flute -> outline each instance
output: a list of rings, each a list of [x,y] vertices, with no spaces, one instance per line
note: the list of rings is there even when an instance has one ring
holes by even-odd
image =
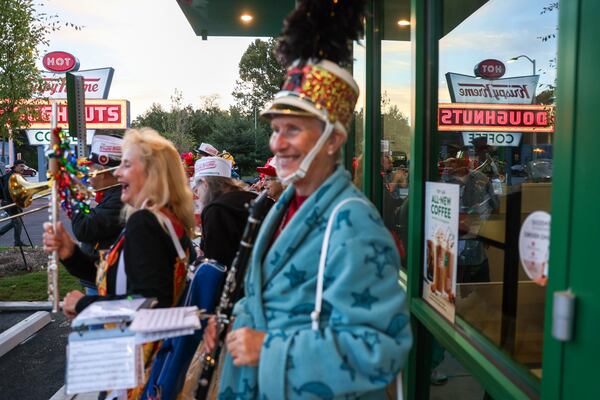
[[[48,296],[49,300],[52,305],[52,312],[57,313],[60,307],[59,303],[60,299],[58,279],[58,251],[54,250],[48,257],[48,266],[47,270],[48,278]],[[49,209],[49,220],[55,233],[57,232],[58,212],[57,180],[53,178]],[[52,101],[52,129],[49,155],[56,151],[59,141],[58,133],[56,129],[57,125],[57,103]],[[58,165],[55,153],[55,157],[49,157],[49,170],[53,177],[56,176]]]
[[[203,352],[200,358],[204,364],[198,380],[198,387],[196,393],[196,399],[202,400],[207,398],[211,383],[225,339],[227,328],[230,322],[234,304],[241,296],[243,287],[237,283],[242,282],[258,231],[267,210],[267,190],[264,190],[251,204],[247,223],[238,250],[226,277],[220,300],[215,312],[217,321],[216,328],[217,342],[212,352]]]

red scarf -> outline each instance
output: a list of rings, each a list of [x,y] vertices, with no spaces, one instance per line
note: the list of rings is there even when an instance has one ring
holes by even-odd
[[[295,195],[291,200],[287,211],[283,218],[283,219],[279,227],[274,234],[273,241],[278,237],[281,232],[289,222],[308,197],[309,196],[303,196]]]

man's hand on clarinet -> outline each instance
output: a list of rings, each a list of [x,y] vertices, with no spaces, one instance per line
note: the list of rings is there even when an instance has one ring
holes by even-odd
[[[234,366],[257,366],[259,361],[262,346],[266,333],[245,327],[230,332],[226,338],[227,349],[233,359]]]
[[[56,250],[60,259],[66,259],[73,255],[75,249],[76,243],[75,241],[64,228],[62,222],[57,222],[57,229],[55,235],[52,224],[49,221],[44,224],[44,232],[43,236],[44,252],[51,253]]]

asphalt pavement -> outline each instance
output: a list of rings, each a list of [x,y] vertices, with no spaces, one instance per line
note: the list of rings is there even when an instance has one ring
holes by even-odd
[[[23,400],[43,400],[50,399],[64,384],[67,337],[70,331],[70,323],[61,313],[52,314],[52,321],[12,350],[0,357],[0,399]],[[49,221],[49,214],[47,209],[21,217],[26,229],[22,231],[21,240],[28,245],[31,241],[34,246],[42,246],[43,223]],[[34,312],[0,312],[0,332],[3,332],[23,320]],[[11,230],[0,238],[0,246],[13,246],[14,242],[13,231]],[[23,211],[29,210],[49,204],[46,199],[34,200],[32,205]],[[60,214],[66,228],[70,231],[70,222],[64,213]],[[3,221],[0,226],[8,223]]]
[[[22,232],[21,237],[21,241],[30,246],[30,239],[34,246],[42,246],[43,223],[49,221],[49,214],[48,209],[44,209],[21,217],[25,227]],[[14,235],[12,229],[0,237],[0,246],[14,246]],[[49,204],[47,199],[38,199],[33,201],[32,205],[22,211],[29,211]],[[70,221],[63,211],[60,214],[60,218],[66,228],[70,231],[71,227]],[[0,225],[1,227],[10,222],[1,222]]]
[[[52,314],[52,321],[36,333],[0,358],[0,399],[23,400],[46,400],[51,398],[64,384],[65,365],[67,337],[70,331],[69,323],[62,314]],[[33,313],[13,312],[8,313],[0,312],[0,329],[4,331]]]

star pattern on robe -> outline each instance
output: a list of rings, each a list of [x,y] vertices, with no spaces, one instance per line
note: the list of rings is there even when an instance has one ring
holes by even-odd
[[[372,254],[365,255],[364,262],[366,264],[373,264],[377,270],[376,274],[378,278],[383,279],[383,271],[386,266],[393,266],[394,265],[393,261],[392,248],[388,246],[382,245],[375,243],[370,243]]]
[[[329,276],[325,276],[323,280],[323,287],[325,291],[331,284],[335,279],[335,277]]]
[[[330,189],[332,185],[331,184],[328,184],[324,185],[319,189],[315,195],[315,199],[318,203],[320,200],[326,192]]]
[[[325,229],[326,221],[320,214],[319,208],[315,207],[305,221],[305,222],[309,227],[311,230],[318,229],[321,231]]]
[[[370,294],[370,288],[366,288],[363,292],[359,293],[353,292],[351,294],[354,299],[354,303],[350,307],[356,308],[356,307],[365,309],[370,310],[372,305],[380,299]]]
[[[278,251],[274,251],[273,256],[270,262],[270,264],[274,266],[275,265],[278,263],[281,257],[281,255]]]
[[[379,367],[375,370],[377,374],[378,375],[370,375],[369,378],[370,382],[375,384],[377,383],[388,384],[391,380],[390,374],[386,372],[380,367]]]
[[[305,282],[307,272],[296,269],[294,264],[291,264],[290,269],[289,271],[283,274],[289,281],[290,287],[294,288]]]
[[[339,211],[336,217],[336,221],[335,222],[333,231],[336,231],[342,228],[342,224],[344,221],[346,226],[351,228],[353,226],[351,221],[350,218],[351,210],[348,209],[346,210]]]
[[[220,393],[218,398],[221,400],[244,400],[248,399],[249,400],[255,398],[255,388],[249,384],[247,379],[244,379],[244,387],[243,391],[238,392],[234,392],[232,388],[228,387],[224,391]]]
[[[352,381],[356,381],[355,380],[356,371],[349,365],[347,356],[343,356],[343,361],[340,367],[341,370],[346,371],[350,374],[350,377]]]
[[[365,331],[361,337],[361,338],[365,344],[369,349],[370,350],[372,350],[375,345],[380,343],[379,335],[377,333]]]
[[[268,321],[272,321],[272,320],[276,319],[276,311],[274,310],[267,310],[265,314],[265,316]]]
[[[382,226],[384,226],[383,220],[377,215],[370,213],[369,212],[368,217],[369,219],[377,225]]]
[[[280,331],[275,331],[268,334],[267,338],[264,343],[263,346],[267,349],[269,348],[272,341],[278,338],[279,338],[284,341],[287,340],[288,336],[286,334],[283,330],[278,330]]]

